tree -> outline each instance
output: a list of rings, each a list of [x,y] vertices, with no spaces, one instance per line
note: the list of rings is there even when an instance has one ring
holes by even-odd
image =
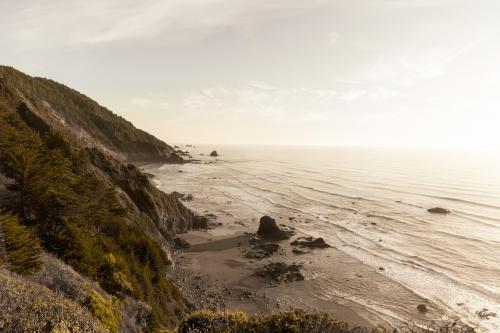
[[[0,251],[2,254],[2,266],[6,266],[11,271],[21,274],[31,275],[39,271],[42,265],[41,254],[42,253],[40,245],[32,230],[24,226],[19,223],[19,218],[11,213],[0,214]]]

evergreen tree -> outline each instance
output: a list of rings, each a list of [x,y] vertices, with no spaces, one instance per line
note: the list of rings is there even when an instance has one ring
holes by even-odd
[[[0,249],[2,249],[3,255],[2,265],[5,265],[9,270],[20,274],[24,274],[28,275],[33,274],[40,270],[42,265],[41,256],[41,248],[37,238],[30,229],[24,226],[19,223],[19,218],[12,214],[9,213],[5,214],[0,214]]]

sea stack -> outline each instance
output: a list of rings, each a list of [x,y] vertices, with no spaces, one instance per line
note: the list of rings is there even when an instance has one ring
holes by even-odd
[[[264,239],[271,240],[281,240],[288,239],[290,236],[286,232],[279,228],[274,219],[268,216],[261,217],[259,227],[257,233],[258,236]]]
[[[215,157],[219,156],[219,155],[216,150],[213,150],[210,154],[210,156]]]

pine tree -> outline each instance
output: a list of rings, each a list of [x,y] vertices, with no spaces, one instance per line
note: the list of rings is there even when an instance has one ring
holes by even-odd
[[[39,271],[42,265],[41,256],[41,248],[37,238],[30,229],[24,226],[19,223],[19,218],[12,214],[8,213],[6,214],[0,214],[0,252],[3,252],[2,266],[4,266],[11,271],[21,274],[31,275]]]

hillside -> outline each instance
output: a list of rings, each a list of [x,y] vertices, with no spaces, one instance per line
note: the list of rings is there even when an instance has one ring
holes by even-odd
[[[131,123],[82,94],[66,86],[49,79],[35,77],[31,77],[10,67],[0,66],[0,79],[5,87],[9,88],[26,105],[18,109],[24,116],[36,122],[38,118],[53,129],[64,131],[78,141],[83,146],[97,148],[121,160],[147,162],[170,162],[175,163],[182,162],[182,158],[177,155],[174,149],[162,141],[147,133],[134,127]],[[43,126],[41,123],[36,126]]]
[[[18,274],[33,275],[43,268],[40,258],[50,253],[72,267],[81,278],[98,283],[103,293],[122,305],[116,307],[120,318],[125,316],[124,308],[131,304],[142,304],[151,310],[144,320],[134,325],[151,330],[175,324],[186,310],[184,299],[175,285],[167,278],[166,273],[171,265],[171,242],[175,234],[187,230],[198,218],[175,197],[160,191],[152,185],[148,177],[132,164],[124,164],[125,160],[174,162],[180,160],[170,147],[75,91],[49,80],[30,77],[10,68],[0,66],[0,265]],[[89,309],[93,308],[90,290],[79,304]],[[2,280],[11,281],[17,280],[3,275]]]

